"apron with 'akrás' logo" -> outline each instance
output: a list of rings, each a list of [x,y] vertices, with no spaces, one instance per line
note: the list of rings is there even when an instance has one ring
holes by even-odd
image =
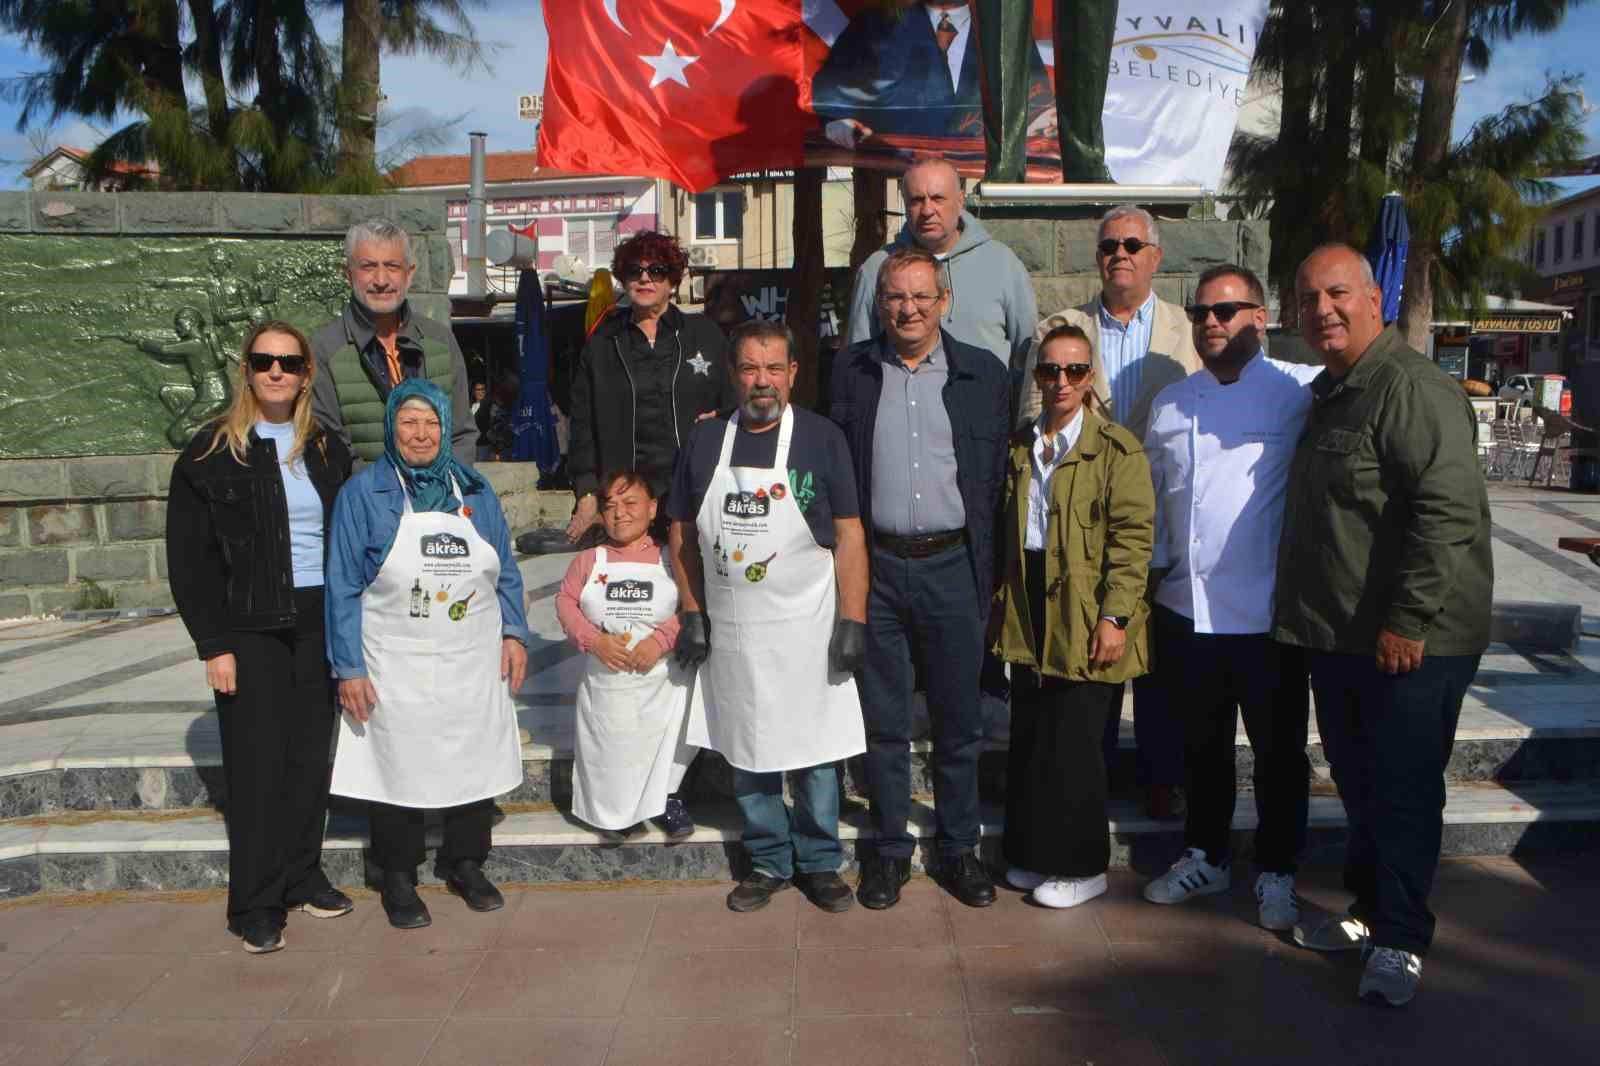
[[[732,467],[730,461],[737,430],[737,411],[726,427],[719,459],[696,519],[710,628],[710,652],[699,672],[690,701],[689,743],[719,751],[732,766],[755,773],[812,767],[865,751],[864,725],[854,678],[829,670],[828,649],[838,608],[833,554],[816,542],[788,484],[787,463],[794,423],[793,409],[785,407],[779,427],[776,456],[772,468]]]
[[[501,676],[502,618],[497,593],[500,564],[495,548],[479,535],[468,516],[443,512],[414,513],[408,493],[401,491],[405,507],[394,542],[375,579],[362,595],[362,646],[368,674],[377,694],[376,705],[365,725],[343,714],[331,785],[332,794],[415,808],[445,808],[489,798],[511,791],[523,781],[515,710],[508,684]]]
[[[663,813],[668,795],[680,782],[696,752],[684,739],[692,672],[679,667],[669,651],[645,674],[613,670],[592,653],[586,656],[585,671],[577,692],[576,707],[572,809],[575,816],[601,829],[622,830]],[[627,635],[629,649],[652,637],[655,629],[677,612],[678,592],[663,548],[660,562],[616,562],[603,546],[596,549],[595,563],[578,601],[583,616],[606,633]]]

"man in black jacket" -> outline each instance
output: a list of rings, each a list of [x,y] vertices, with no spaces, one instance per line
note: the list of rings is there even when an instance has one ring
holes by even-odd
[[[580,353],[571,389],[571,433],[567,463],[577,501],[567,535],[574,543],[597,521],[599,479],[609,472],[633,468],[643,474],[660,503],[657,539],[664,537],[668,494],[679,449],[689,438],[691,427],[702,416],[734,405],[726,340],[719,327],[703,315],[685,314],[670,301],[687,265],[687,256],[672,236],[645,231],[617,245],[612,270],[623,285],[630,304],[599,322]]]
[[[858,675],[867,730],[869,791],[878,844],[875,857],[863,860],[858,899],[867,908],[893,907],[908,876],[915,840],[909,832],[911,711],[915,665],[926,683],[932,729],[938,865],[952,892],[969,906],[986,906],[995,900],[994,885],[979,859],[978,758],[985,738],[979,684],[986,616],[994,586],[995,524],[1004,482],[1009,408],[1008,372],[988,351],[956,341],[938,327],[951,298],[937,260],[925,250],[910,248],[892,251],[878,274],[877,299],[883,335],[852,346],[833,370],[830,415],[844,430],[851,448],[870,554],[867,663]]]

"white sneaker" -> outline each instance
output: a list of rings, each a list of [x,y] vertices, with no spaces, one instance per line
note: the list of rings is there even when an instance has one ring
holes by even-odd
[[[1005,879],[1010,886],[1021,891],[1030,892],[1048,880],[1047,876],[1016,867],[1008,867]]]
[[[1107,876],[1103,873],[1092,877],[1082,878],[1051,878],[1044,881],[1032,890],[1032,901],[1042,906],[1054,909],[1063,909],[1077,906],[1104,894],[1107,890]]]
[[[1230,865],[1215,866],[1206,861],[1204,849],[1188,848],[1183,856],[1164,874],[1147,884],[1143,896],[1150,902],[1161,904],[1176,904],[1193,896],[1211,894],[1227,890],[1231,883]]]
[[[1255,885],[1255,894],[1258,904],[1258,921],[1262,928],[1274,931],[1285,931],[1293,929],[1300,920],[1299,902],[1294,893],[1294,876],[1290,874],[1260,873]]]
[[[1365,970],[1358,987],[1358,996],[1365,1001],[1397,1007],[1407,1004],[1414,996],[1419,985],[1422,966],[1421,959],[1416,955],[1396,948],[1376,947],[1368,954]]]
[[[1323,952],[1339,952],[1363,949],[1367,945],[1370,931],[1361,921],[1347,914],[1328,916],[1313,925],[1295,923],[1292,940],[1300,947]]]

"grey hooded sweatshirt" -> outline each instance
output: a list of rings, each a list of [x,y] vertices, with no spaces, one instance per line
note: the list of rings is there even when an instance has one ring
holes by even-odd
[[[1037,327],[1038,312],[1035,293],[1027,271],[1012,250],[993,238],[977,218],[963,210],[959,242],[943,259],[945,278],[953,297],[942,327],[958,340],[990,351],[1009,369],[1021,368]],[[874,253],[861,265],[852,288],[846,342],[853,345],[881,333],[876,304],[876,288],[879,269],[891,249],[913,246],[908,222],[889,246]]]

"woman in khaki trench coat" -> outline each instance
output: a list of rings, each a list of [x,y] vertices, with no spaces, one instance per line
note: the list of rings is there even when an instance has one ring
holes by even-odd
[[[1089,409],[1093,373],[1088,339],[1080,328],[1065,324],[1043,337],[1035,374],[1045,404],[1038,421],[1018,433],[1011,446],[1002,534],[1005,545],[1004,577],[994,607],[995,652],[1014,666],[1004,842],[1008,882],[1046,907],[1073,907],[1104,893],[1109,855],[1105,766],[1101,738],[1123,682],[1145,673],[1148,667],[1146,582],[1153,543],[1154,501],[1149,465],[1137,437]]]

